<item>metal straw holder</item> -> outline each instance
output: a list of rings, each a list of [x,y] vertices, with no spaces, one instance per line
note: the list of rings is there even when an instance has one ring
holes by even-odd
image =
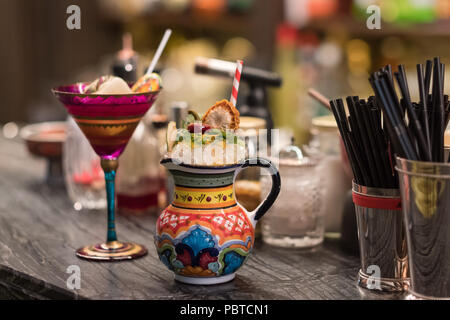
[[[406,240],[402,219],[400,193],[399,189],[392,189],[374,188],[361,186],[353,182],[353,199],[357,221],[358,235],[360,252],[361,268],[359,271],[357,281],[359,286],[367,289],[388,292],[400,292],[406,290],[409,284],[409,276]]]
[[[450,298],[450,163],[438,163],[413,161],[397,158],[397,170],[399,174],[401,194],[403,207],[403,216],[406,227],[411,274],[410,298],[441,299]]]

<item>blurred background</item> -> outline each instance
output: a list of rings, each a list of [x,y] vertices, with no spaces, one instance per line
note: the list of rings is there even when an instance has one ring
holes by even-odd
[[[80,81],[91,81],[100,75],[111,73],[111,64],[122,45],[122,35],[128,31],[132,36],[134,49],[139,55],[138,76],[143,73],[166,28],[171,27],[174,33],[158,65],[164,81],[164,93],[158,101],[158,109],[163,113],[173,101],[183,100],[203,112],[216,101],[229,96],[231,80],[194,74],[194,59],[198,56],[228,60],[244,59],[246,65],[274,71],[283,77],[283,87],[269,90],[269,105],[276,127],[291,127],[299,144],[308,141],[312,118],[329,112],[307,96],[307,89],[312,86],[330,98],[351,95],[369,96],[371,92],[367,79],[370,72],[388,63],[395,65],[404,62],[411,77],[411,91],[415,92],[415,63],[440,55],[444,63],[449,63],[450,42],[445,41],[450,34],[450,0],[211,0],[14,0],[0,0],[0,37],[3,43],[0,53],[0,69],[3,75],[0,81],[0,92],[2,103],[0,110],[0,124],[11,122],[24,123],[65,119],[66,112],[51,95],[50,88],[58,84]],[[381,6],[381,30],[369,30],[366,26],[367,8],[371,3]],[[67,7],[75,3],[81,7],[81,30],[66,29]],[[241,90],[248,90],[243,83]]]

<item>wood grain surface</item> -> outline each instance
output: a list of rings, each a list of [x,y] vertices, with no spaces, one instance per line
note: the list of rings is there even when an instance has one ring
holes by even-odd
[[[359,259],[341,252],[337,241],[327,241],[321,246],[312,250],[293,250],[270,247],[259,241],[249,260],[238,272],[235,280],[225,284],[213,286],[192,286],[175,282],[173,274],[159,261],[153,243],[156,217],[152,216],[137,217],[117,216],[117,228],[119,240],[130,240],[146,245],[150,252],[147,256],[137,260],[111,263],[86,261],[75,257],[75,250],[80,246],[103,241],[106,233],[106,213],[102,211],[75,211],[63,188],[50,188],[44,184],[45,160],[30,157],[21,140],[7,140],[0,137],[0,298],[7,299],[184,299],[392,299],[403,298],[401,294],[380,294],[361,289],[356,284],[356,275],[359,268]],[[68,290],[66,283],[68,276],[66,270],[69,265],[79,265],[81,272],[81,288],[77,290]]]

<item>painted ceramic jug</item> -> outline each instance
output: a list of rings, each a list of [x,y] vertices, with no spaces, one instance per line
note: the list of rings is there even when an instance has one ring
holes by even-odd
[[[171,270],[175,273],[175,279],[184,283],[204,285],[221,283],[231,281],[235,276],[236,271],[241,267],[248,257],[254,245],[254,236],[256,223],[267,211],[271,207],[280,192],[280,176],[276,168],[269,160],[262,158],[254,158],[231,166],[213,167],[202,167],[176,163],[170,159],[162,159],[161,164],[165,166],[173,176],[175,185],[173,201],[161,214],[157,221],[155,243],[160,260]],[[260,167],[268,170],[272,178],[272,188],[267,198],[253,212],[248,212],[235,200],[234,185],[235,178],[240,171],[249,167]]]

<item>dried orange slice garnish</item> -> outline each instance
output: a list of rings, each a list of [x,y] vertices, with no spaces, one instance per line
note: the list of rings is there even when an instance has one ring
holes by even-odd
[[[224,99],[215,103],[205,114],[202,119],[203,124],[207,124],[212,128],[220,129],[224,130],[229,129],[238,129],[240,121],[239,116],[239,112],[233,104],[227,100]]]

